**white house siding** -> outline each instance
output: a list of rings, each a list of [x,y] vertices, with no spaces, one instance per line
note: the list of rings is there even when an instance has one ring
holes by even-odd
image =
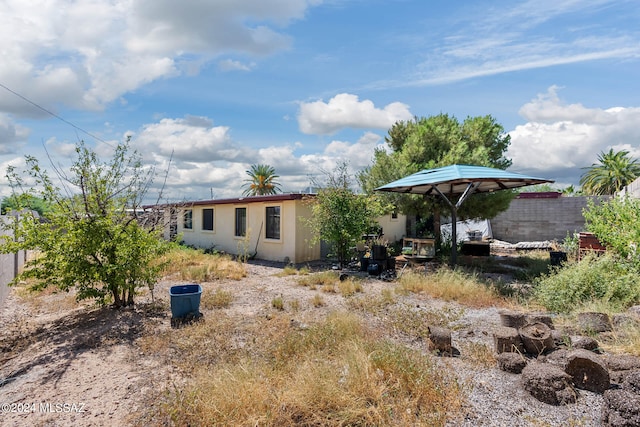
[[[406,216],[399,214],[394,218],[392,214],[388,214],[377,219],[379,223],[382,228],[383,238],[389,242],[394,243],[402,239],[406,234]]]
[[[310,212],[300,194],[286,195],[254,197],[197,202],[179,207],[177,230],[185,244],[201,248],[218,250],[233,254],[256,254],[257,259],[298,263],[320,259],[320,245],[311,245],[311,234],[299,217],[309,217]],[[266,207],[280,207],[280,239],[266,239]],[[236,208],[246,208],[247,218],[247,238],[235,237],[235,216]],[[203,209],[214,209],[213,231],[203,230]],[[184,229],[183,212],[192,209],[192,229]]]

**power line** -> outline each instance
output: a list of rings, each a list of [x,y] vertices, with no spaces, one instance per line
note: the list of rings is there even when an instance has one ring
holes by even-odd
[[[21,94],[16,92],[0,82],[0,87],[4,88],[4,89],[25,101],[48,114],[71,126],[76,129],[93,138],[97,140],[110,146],[112,146],[112,144],[93,134],[89,132],[69,121],[31,100]]]

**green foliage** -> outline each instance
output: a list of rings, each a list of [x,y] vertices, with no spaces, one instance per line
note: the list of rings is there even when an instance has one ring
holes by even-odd
[[[352,189],[346,162],[337,166],[333,173],[329,175],[327,185],[317,193],[317,197],[309,200],[312,213],[311,218],[303,219],[314,232],[315,237],[311,243],[317,243],[321,240],[331,242],[339,262],[342,266],[348,261],[350,250],[362,237],[367,231],[376,225],[376,219],[390,209],[382,204],[377,194],[368,196],[355,193]]]
[[[110,301],[117,307],[133,304],[134,295],[140,286],[153,286],[160,274],[163,266],[155,260],[168,249],[168,245],[160,237],[160,230],[143,228],[137,221],[135,213],[151,181],[151,171],[144,170],[136,153],[128,154],[128,141],[117,146],[110,163],[102,163],[96,154],[81,142],[76,147],[77,157],[67,175],[55,168],[61,187],[57,186],[35,157],[26,156],[27,169],[22,173],[11,167],[7,173],[15,194],[36,195],[47,202],[51,208],[46,217],[47,221],[41,221],[30,213],[18,217],[11,225],[16,237],[15,241],[3,240],[0,251],[10,253],[22,249],[38,250],[41,255],[28,263],[23,273],[14,280],[34,279],[34,289],[41,289],[51,286],[64,291],[75,288],[78,300],[92,298],[102,305]],[[22,178],[27,175],[36,185],[27,189]]]
[[[20,211],[23,209],[34,210],[41,216],[46,216],[46,215],[50,209],[50,205],[44,199],[28,194],[14,194],[3,199],[0,208],[0,213],[4,215],[10,210],[13,211]]]
[[[280,184],[275,180],[280,177],[275,173],[275,169],[269,165],[260,164],[256,165],[251,165],[251,169],[246,171],[249,178],[245,180],[243,187],[246,187],[242,195],[248,196],[265,195],[276,194],[280,189]]]
[[[640,265],[640,255],[636,249],[640,242],[640,199],[622,198],[617,197],[597,205],[590,200],[588,206],[583,212],[586,222],[587,229],[595,234],[602,243],[610,250],[615,251],[618,255]]]
[[[504,133],[504,129],[491,116],[475,117],[468,117],[461,124],[455,117],[444,114],[424,118],[416,118],[411,121],[395,123],[385,139],[393,151],[389,153],[384,149],[380,149],[375,152],[373,165],[366,169],[358,176],[363,189],[370,195],[377,187],[422,170],[454,164],[468,164],[506,169],[511,165],[511,161],[503,156],[510,143],[510,136]],[[491,218],[507,208],[514,194],[511,190],[485,194],[474,194],[460,207],[458,214],[460,218]],[[395,204],[404,214],[422,214],[433,211],[448,212],[449,206],[437,196],[426,198],[416,195],[389,193],[382,196],[390,203]]]
[[[601,152],[598,156],[598,162],[589,167],[585,168],[586,172],[581,176],[580,181],[584,193],[588,195],[612,195],[617,193],[640,176],[640,163],[635,159],[629,158],[629,152],[625,150],[615,152],[611,148],[607,153]]]
[[[597,257],[589,255],[577,263],[567,264],[560,268],[554,270],[540,279],[534,291],[534,297],[538,302],[551,311],[568,313],[577,308],[582,304],[600,302],[619,309],[623,309],[640,302],[640,277],[638,268],[610,254]]]

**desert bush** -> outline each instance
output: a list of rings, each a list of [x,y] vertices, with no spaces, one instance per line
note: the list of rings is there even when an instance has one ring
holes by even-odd
[[[595,301],[609,305],[615,311],[640,302],[640,279],[637,268],[621,259],[610,254],[599,256],[591,255],[583,258],[580,262],[563,266],[542,277],[537,284],[534,290],[534,299],[543,306],[549,310],[557,312],[571,312],[584,304],[591,303]]]
[[[404,291],[416,293],[426,293],[432,297],[442,299],[446,301],[456,301],[462,304],[472,307],[480,307],[501,306],[505,304],[504,300],[494,288],[482,283],[477,277],[464,272],[460,270],[454,270],[444,267],[439,269],[435,272],[427,275],[415,273],[403,274],[399,281],[400,288]]]

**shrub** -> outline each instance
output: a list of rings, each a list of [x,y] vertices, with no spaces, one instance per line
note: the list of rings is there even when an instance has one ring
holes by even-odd
[[[534,290],[534,299],[549,310],[559,312],[570,312],[581,304],[597,301],[603,302],[620,309],[627,307],[640,302],[640,281],[637,268],[612,255],[608,254],[598,257],[593,255],[583,258],[580,262],[563,266],[542,277]]]
[[[628,198],[619,198],[617,197],[596,206],[591,200],[587,208],[583,212],[587,225],[588,230],[594,233],[602,243],[622,257],[633,261],[637,264],[640,264],[640,254],[637,250],[637,247],[640,242],[640,200]]]

